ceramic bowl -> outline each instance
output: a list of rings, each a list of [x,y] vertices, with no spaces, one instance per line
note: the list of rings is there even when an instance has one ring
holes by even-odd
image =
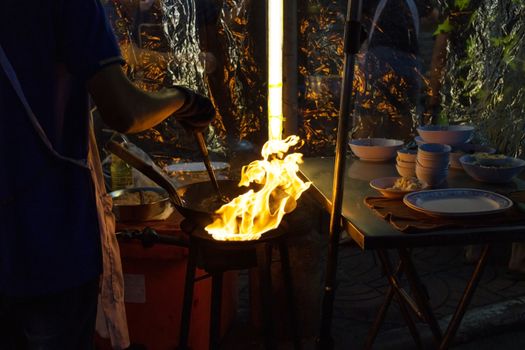
[[[382,178],[373,179],[370,183],[370,186],[382,194],[385,198],[401,198],[408,193],[409,193],[426,189],[429,185],[422,181],[420,181],[422,186],[416,190],[404,190],[392,189],[396,181],[400,177],[384,177]]]
[[[426,143],[430,143],[429,142],[425,142],[421,137],[422,136],[416,136],[414,139],[417,145],[419,146]]]
[[[504,183],[509,182],[521,172],[525,167],[525,160],[519,159],[520,158],[507,157],[507,161],[504,165],[498,166],[487,166],[479,164],[475,156],[473,155],[464,155],[459,159],[466,173],[474,179],[481,182],[492,183]]]
[[[440,185],[447,179],[448,173],[448,169],[446,168],[442,169],[438,169],[426,168],[416,164],[415,171],[417,178],[422,181],[426,182],[430,186],[435,187]]]
[[[396,163],[399,165],[406,167],[414,167],[416,162],[417,158],[412,161],[404,161],[398,157],[396,159]]]
[[[414,164],[413,166],[406,167],[399,164],[399,163],[397,164],[396,165],[396,169],[400,176],[405,177],[415,177],[416,175],[415,170],[415,163],[411,163]]]
[[[452,147],[446,144],[434,143],[426,143],[419,146],[418,147],[418,157],[422,156],[423,157],[436,157],[434,156],[449,154],[451,151]]]
[[[418,133],[425,142],[446,144],[451,145],[460,145],[465,143],[470,140],[473,134],[474,128],[473,126],[465,125],[452,125],[446,126],[430,125],[425,126],[421,126],[417,128]]]
[[[386,161],[394,158],[398,149],[402,147],[404,143],[400,140],[380,138],[371,138],[367,139],[354,139],[349,142],[350,147],[353,153],[362,160],[367,161]]]
[[[449,164],[449,157],[447,156],[443,156],[432,158],[428,158],[420,157],[418,156],[416,163],[423,167],[431,169],[441,169],[448,168]]]
[[[398,157],[397,161],[400,162],[400,161],[405,162],[416,162],[417,150],[401,149],[397,151],[397,157]]]

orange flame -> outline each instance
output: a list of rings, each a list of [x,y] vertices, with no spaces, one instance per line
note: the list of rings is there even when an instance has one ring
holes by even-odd
[[[249,186],[252,182],[263,186],[257,191],[251,190],[233,199],[215,212],[221,216],[205,228],[216,240],[242,241],[259,239],[263,233],[278,227],[284,215],[294,210],[296,206],[296,202],[301,195],[312,184],[303,182],[297,175],[299,168],[298,164],[302,163],[302,154],[296,153],[285,155],[289,148],[299,143],[300,139],[296,136],[291,136],[284,140],[271,140],[265,143],[261,153],[264,160],[255,161],[242,168],[241,179],[239,186]]]

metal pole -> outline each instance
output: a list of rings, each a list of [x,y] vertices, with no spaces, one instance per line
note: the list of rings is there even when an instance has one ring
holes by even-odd
[[[355,56],[358,52],[361,44],[360,36],[362,28],[361,26],[362,0],[348,0],[344,34],[344,69],[343,73],[336,147],[332,199],[332,209],[329,230],[329,241],[327,265],[321,320],[320,335],[317,348],[322,350],[333,349],[333,340],[331,334],[333,307],[335,296],[335,285],[338,255],[338,248],[341,232],[341,216],[344,182],[344,176],[346,165],[346,152],[348,145],[349,117],[353,112],[353,100],[352,95],[354,75]]]

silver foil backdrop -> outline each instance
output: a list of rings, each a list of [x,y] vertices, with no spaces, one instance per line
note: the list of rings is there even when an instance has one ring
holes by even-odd
[[[128,64],[125,70],[136,84],[146,89],[155,90],[177,84],[186,85],[210,96],[216,105],[219,114],[207,136],[215,156],[227,157],[235,144],[244,139],[259,146],[266,140],[266,1],[251,0],[106,0],[106,6]],[[416,108],[412,108],[394,135],[383,135],[410,140],[418,123],[430,122],[425,118],[429,73],[428,66],[434,42],[434,31],[438,27],[448,35],[445,69],[441,82],[440,121],[474,124],[477,128],[476,140],[496,146],[501,153],[523,156],[525,94],[524,71],[525,2],[516,0],[416,0],[419,6],[432,6],[440,16],[435,25],[422,26],[422,33],[419,38],[421,83]],[[306,0],[298,2],[299,86],[299,108],[298,123],[300,134],[306,141],[303,151],[308,155],[332,155],[335,143],[343,52],[342,39],[346,0]],[[134,137],[134,141],[150,152],[176,158],[192,158],[195,151],[193,139],[171,119],[152,130]],[[355,90],[365,92],[364,76],[357,68]],[[374,136],[379,128],[373,124],[361,130],[363,136]],[[392,83],[394,90],[402,92],[397,83]],[[368,5],[378,1],[366,0]],[[380,105],[385,111],[392,108]]]
[[[207,141],[213,158],[227,158],[230,149],[243,139],[258,145],[266,134],[266,119],[265,52],[264,29],[265,13],[260,11],[261,2],[256,1],[254,6],[250,0],[106,0],[104,4],[119,41],[122,53],[127,63],[126,72],[132,81],[143,89],[154,91],[176,85],[183,85],[209,96],[213,101],[218,112],[217,118],[207,132]],[[169,160],[189,160],[199,157],[193,135],[189,135],[171,118],[147,132],[131,136],[131,140],[155,156]],[[262,40],[251,33],[260,33]]]

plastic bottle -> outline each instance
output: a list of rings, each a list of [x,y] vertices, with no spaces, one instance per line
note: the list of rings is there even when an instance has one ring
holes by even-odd
[[[111,178],[111,187],[112,191],[128,188],[133,186],[133,175],[132,168],[128,164],[118,157],[112,153],[111,158],[111,164],[110,168]]]

